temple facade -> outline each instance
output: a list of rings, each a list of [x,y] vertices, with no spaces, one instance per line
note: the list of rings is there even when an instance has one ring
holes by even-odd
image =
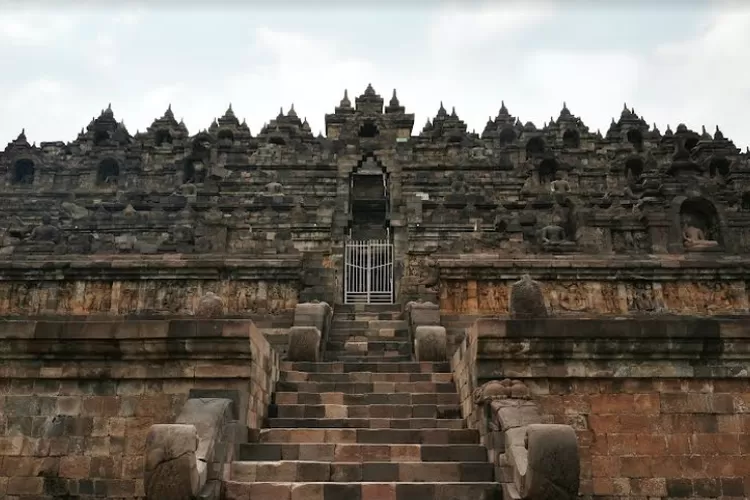
[[[566,106],[541,126],[515,118],[503,103],[479,135],[443,104],[419,132],[395,90],[388,101],[369,86],[352,102],[347,94],[325,119],[326,134],[315,136],[292,105],[254,134],[232,109],[193,136],[170,108],[144,131],[131,134],[109,106],[70,142],[29,143],[23,131],[1,154],[0,317],[0,497],[25,498],[275,499],[532,499],[747,498],[750,494],[750,388],[748,384],[750,265],[750,152],[741,152],[721,131],[691,130],[682,124],[661,131],[625,105],[606,133],[591,130]]]
[[[326,136],[315,137],[293,107],[274,118],[255,136],[230,108],[207,129],[191,136],[170,108],[145,131],[131,135],[108,107],[70,143],[50,142],[30,146],[23,133],[0,154],[6,216],[0,252],[4,280],[0,285],[0,311],[4,314],[172,314],[192,311],[196,299],[209,290],[228,297],[227,313],[289,310],[299,301],[405,303],[416,298],[438,301],[445,313],[506,314],[509,283],[525,272],[547,284],[549,305],[556,314],[628,315],[661,312],[723,314],[747,310],[746,273],[738,257],[750,251],[750,163],[720,130],[695,132],[682,125],[660,132],[626,106],[604,135],[592,131],[566,107],[541,127],[514,117],[504,104],[479,135],[469,131],[456,112],[443,108],[414,136],[414,119],[394,94],[387,104],[370,86],[352,103],[347,95],[325,119]]]

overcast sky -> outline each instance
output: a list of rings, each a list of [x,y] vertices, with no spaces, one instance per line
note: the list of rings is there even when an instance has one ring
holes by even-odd
[[[495,116],[503,99],[512,114],[539,124],[559,115],[563,102],[593,130],[607,130],[612,116],[619,116],[624,102],[660,129],[683,122],[699,132],[702,124],[712,133],[716,125],[739,147],[750,146],[750,1],[650,0],[613,1],[563,0],[557,2],[497,0],[485,3],[446,3],[424,0],[255,1],[251,2],[155,0],[139,6],[135,1],[82,3],[0,0],[0,148],[25,128],[30,141],[73,140],[77,132],[111,102],[117,119],[123,119],[131,133],[144,129],[171,104],[177,119],[183,117],[191,133],[205,128],[231,104],[239,118],[246,118],[253,133],[293,102],[299,115],[307,117],[315,133],[323,129],[324,113],[331,113],[348,87],[351,99],[363,92],[369,81],[387,101],[394,87],[407,111],[416,113],[415,135],[437,111],[441,100],[480,133],[490,115]]]

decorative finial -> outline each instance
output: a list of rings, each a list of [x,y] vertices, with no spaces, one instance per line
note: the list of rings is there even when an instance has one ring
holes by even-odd
[[[294,108],[294,104],[292,102],[290,109],[288,113],[288,116],[292,117],[296,117],[297,116],[296,112]]]
[[[714,140],[718,141],[723,140],[724,140],[724,136],[720,129],[718,125],[716,125],[716,129],[714,135]]]
[[[507,115],[508,113],[508,111],[504,102],[504,100],[501,100],[501,107],[499,111],[499,114],[502,115]]]
[[[455,118],[457,117],[456,110],[455,111],[455,106],[453,106],[452,109],[451,116]]]

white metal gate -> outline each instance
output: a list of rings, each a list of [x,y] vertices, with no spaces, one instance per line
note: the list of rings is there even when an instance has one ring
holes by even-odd
[[[385,240],[366,240],[364,241],[348,241],[345,246],[344,285],[344,303],[349,304],[357,303],[374,304],[392,304],[394,299],[393,258],[393,245]]]

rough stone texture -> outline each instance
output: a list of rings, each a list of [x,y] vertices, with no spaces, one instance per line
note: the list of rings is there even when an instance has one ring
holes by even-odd
[[[414,335],[415,354],[418,361],[445,361],[447,358],[446,348],[447,342],[446,330],[441,326],[417,326]]]
[[[577,440],[574,430],[569,425],[551,424],[531,424],[526,429],[526,448],[528,452],[528,466],[523,491],[523,496],[532,500],[572,500],[578,498],[580,467]]]
[[[258,429],[267,413],[273,387],[278,377],[278,357],[260,332],[247,320],[92,320],[85,321],[4,321],[0,326],[0,483],[0,496],[28,494],[46,500],[66,497],[122,499],[142,498],[145,494],[143,476],[146,438],[151,425],[176,422],[191,390],[236,390],[241,404],[238,414],[240,421],[248,427]]]
[[[539,282],[532,280],[530,275],[526,274],[517,282],[513,283],[510,288],[510,315],[514,318],[539,318],[546,317],[548,313],[542,288]]]
[[[352,102],[346,96],[325,119],[325,136],[316,137],[295,110],[282,111],[254,136],[230,108],[205,130],[192,136],[169,108],[143,132],[132,135],[107,107],[73,141],[31,144],[23,132],[0,153],[0,173],[5,179],[0,205],[0,311],[0,431],[0,495],[142,497],[141,464],[130,463],[151,424],[172,421],[191,389],[230,389],[242,394],[241,420],[256,428],[264,417],[278,358],[256,329],[248,342],[228,340],[196,322],[134,328],[130,321],[107,327],[99,318],[191,316],[209,291],[223,298],[226,317],[264,319],[263,332],[283,353],[296,304],[314,300],[340,305],[346,276],[344,250],[347,239],[392,239],[396,302],[425,299],[441,306],[412,312],[432,317],[409,325],[444,326],[464,415],[473,426],[480,421],[472,397],[474,389],[490,379],[521,380],[553,421],[574,426],[581,446],[581,491],[587,496],[644,498],[748,496],[744,418],[747,362],[746,319],[727,321],[725,317],[747,314],[750,276],[750,158],[720,133],[693,132],[684,125],[660,132],[626,106],[604,134],[591,132],[566,106],[542,128],[519,120],[503,105],[478,135],[443,105],[420,132],[413,132],[414,118],[394,95],[388,103],[370,87]],[[535,320],[471,325],[480,316],[510,316],[512,284],[525,274],[540,283],[549,315],[569,321]],[[658,422],[632,422],[650,413],[627,413],[621,394],[659,399]],[[715,428],[735,439],[726,458],[707,459]],[[665,436],[667,451],[648,450],[629,430],[646,426],[650,436]],[[87,320],[72,324],[11,320],[73,316]],[[686,399],[675,416],[672,398],[678,380]],[[364,341],[343,339],[334,345],[363,347]],[[391,345],[367,342],[368,355]],[[607,412],[595,399],[612,398]],[[366,332],[378,327],[373,316]]]
[[[206,129],[192,135],[169,108],[144,131],[132,136],[111,108],[104,109],[72,141],[32,144],[23,132],[0,153],[0,174],[5,178],[1,211],[6,214],[0,232],[0,314],[138,314],[192,312],[198,297],[209,290],[226,299],[227,313],[292,310],[297,302],[315,299],[338,303],[343,283],[343,244],[347,235],[384,239],[387,225],[394,242],[396,287],[401,304],[415,298],[439,300],[444,313],[508,313],[508,286],[526,272],[544,284],[553,313],[637,314],[662,310],[689,315],[713,304],[710,314],[747,311],[746,266],[728,258],[750,251],[747,156],[720,132],[692,131],[684,125],[661,132],[626,106],[604,134],[592,131],[566,105],[544,127],[519,121],[504,104],[478,135],[457,115],[441,106],[421,131],[395,95],[388,102],[371,88],[351,101],[346,97],[325,118],[325,135],[316,137],[294,109],[283,110],[254,136],[230,107]],[[373,202],[388,217],[373,225],[359,219],[357,202]],[[505,271],[475,275],[457,268],[487,266],[488,259],[508,262]],[[352,181],[370,176],[377,179],[373,193]],[[729,275],[700,272],[704,265],[734,269]]]
[[[195,316],[205,318],[214,318],[224,316],[224,302],[219,296],[212,292],[208,292],[201,297],[196,308]]]
[[[303,303],[299,304],[295,307],[294,318],[294,326],[303,327],[309,326],[317,328],[324,337],[330,326],[332,311],[330,305],[324,302],[318,302],[316,303]]]
[[[287,351],[287,359],[291,361],[318,361],[320,353],[321,333],[319,329],[313,326],[293,326],[289,332],[289,345]]]
[[[144,479],[146,498],[150,500],[190,500],[198,494],[201,483],[197,467],[196,452],[199,440],[196,428],[192,425],[171,425],[159,424],[151,427],[146,439]]]
[[[747,466],[750,449],[745,445],[750,394],[747,367],[750,359],[748,318],[683,318],[599,319],[554,319],[532,320],[485,319],[476,321],[451,360],[467,422],[482,432],[484,414],[470,404],[473,388],[490,380],[512,377],[523,381],[530,390],[533,404],[538,405],[539,423],[568,425],[577,433],[580,461],[580,493],[583,498],[703,498],[716,497],[741,498],[748,495]]]

